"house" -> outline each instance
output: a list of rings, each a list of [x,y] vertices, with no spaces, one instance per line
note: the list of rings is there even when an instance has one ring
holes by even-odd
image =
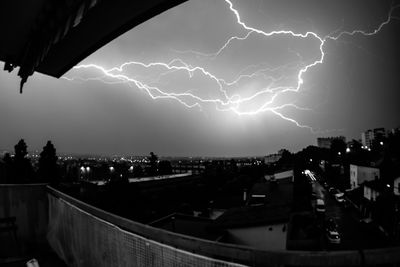
[[[286,249],[287,229],[287,225],[289,221],[291,209],[288,205],[266,205],[264,206],[247,206],[235,208],[229,210],[215,220],[214,227],[221,229],[225,229],[225,236],[218,241],[229,243],[254,247],[259,249],[268,250]]]
[[[269,181],[254,184],[249,193],[246,206],[232,208],[227,210],[220,216],[214,220],[214,227],[221,230],[223,229],[226,234],[220,241],[235,244],[251,246],[261,249],[286,249],[286,241],[287,227],[290,217],[293,199],[293,182],[289,179],[283,179],[279,180]]]
[[[353,189],[360,186],[363,182],[375,180],[380,178],[380,171],[378,168],[355,165],[351,164],[350,167],[350,188]]]

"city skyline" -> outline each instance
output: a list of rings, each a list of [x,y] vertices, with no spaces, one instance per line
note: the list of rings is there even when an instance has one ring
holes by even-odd
[[[400,126],[400,108],[396,103],[399,98],[397,75],[399,52],[397,48],[400,42],[395,34],[399,29],[398,13],[400,9],[395,4],[391,13],[391,1],[370,1],[357,4],[305,1],[300,8],[285,1],[278,3],[259,1],[242,3],[237,1],[189,1],[140,25],[94,53],[59,80],[35,74],[27,84],[23,95],[18,95],[18,81],[14,74],[0,73],[0,82],[3,86],[0,98],[0,121],[3,126],[0,132],[0,148],[10,149],[23,137],[32,150],[40,150],[47,140],[52,140],[58,151],[65,153],[92,154],[125,154],[146,155],[150,151],[167,156],[246,156],[271,154],[282,148],[295,151],[314,143],[317,137],[344,135],[350,139],[359,139],[361,132],[376,127],[394,128]],[[147,85],[161,87],[169,95],[151,95],[136,83],[108,76],[97,68],[81,67],[91,63],[109,70],[127,61],[134,61],[132,70],[124,70],[123,74]],[[203,99],[226,100],[203,69],[224,81],[235,81],[241,73],[248,76],[233,86],[226,86],[229,105],[208,102]],[[256,113],[275,94],[257,95],[266,88],[280,92],[286,89],[299,89],[280,94],[273,107]],[[273,31],[289,31],[296,34],[315,33],[304,37],[278,33],[268,37],[264,34]],[[174,99],[170,95],[193,93],[202,100],[183,98]],[[320,37],[333,36],[324,40],[323,49],[324,61],[313,65],[321,56]],[[235,94],[239,95],[239,99],[252,98],[237,107]],[[148,68],[154,61],[163,63]],[[193,69],[187,73],[182,67]],[[244,24],[240,25],[239,15]],[[218,111],[226,108],[230,111]]]

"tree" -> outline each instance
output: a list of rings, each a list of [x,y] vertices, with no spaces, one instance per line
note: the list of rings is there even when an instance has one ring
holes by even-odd
[[[33,171],[30,160],[26,157],[28,154],[27,150],[27,146],[23,138],[14,146],[15,153],[13,165],[14,173],[15,174],[14,178],[14,182],[21,183],[28,182],[26,181],[32,180],[33,175]]]
[[[15,162],[22,161],[24,160],[28,153],[27,152],[27,146],[24,140],[25,139],[21,139],[14,147],[15,153]]]
[[[152,152],[150,152],[150,156],[149,158],[150,164],[149,175],[156,175],[157,173],[157,166],[158,156]]]
[[[39,164],[39,170],[38,170],[40,178],[44,181],[49,182],[59,182],[58,170],[57,159],[56,150],[54,146],[51,142],[52,141],[47,141],[46,145],[43,147],[43,151],[40,153]]]

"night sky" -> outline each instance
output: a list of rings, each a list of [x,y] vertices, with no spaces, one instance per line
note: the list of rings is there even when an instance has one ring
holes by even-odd
[[[359,140],[362,130],[379,127],[392,128],[400,126],[400,49],[400,7],[393,10],[391,19],[374,34],[343,34],[335,41],[341,32],[361,31],[371,33],[387,20],[393,1],[330,1],[326,0],[300,1],[232,1],[233,9],[237,10],[244,25],[240,25],[237,17],[225,0],[192,0],[165,12],[140,25],[106,45],[79,64],[95,64],[109,70],[129,61],[137,62],[105,73],[94,65],[72,69],[61,80],[34,73],[25,86],[23,95],[19,95],[19,79],[15,73],[0,72],[0,149],[12,150],[19,139],[24,138],[30,150],[43,148],[47,140],[52,140],[58,152],[93,154],[121,154],[144,155],[151,151],[164,156],[245,156],[270,154],[284,147],[293,152],[315,143],[317,137],[341,135]],[[297,91],[300,72],[321,58],[321,39],[324,56],[323,62],[310,67],[301,76],[303,82]],[[311,32],[307,37],[295,36],[289,33],[266,36],[269,32],[282,30],[304,35]],[[229,39],[235,36],[241,38],[232,40],[221,50]],[[258,30],[250,33],[244,26]],[[158,63],[151,66],[138,64]]]

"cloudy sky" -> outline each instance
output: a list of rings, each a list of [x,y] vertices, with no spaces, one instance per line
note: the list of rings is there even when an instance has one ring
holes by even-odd
[[[294,152],[315,142],[318,136],[345,135],[348,139],[360,137],[360,132],[370,128],[381,127],[392,128],[400,126],[399,84],[400,56],[399,50],[400,8],[393,9],[392,18],[388,20],[392,1],[323,1],[319,0],[305,1],[232,1],[232,6],[224,0],[192,0],[174,8],[136,27],[91,55],[59,80],[36,73],[25,86],[23,95],[19,94],[19,80],[15,73],[0,72],[0,149],[10,149],[23,137],[31,149],[41,149],[47,140],[52,140],[59,152],[106,154],[127,154],[142,155],[152,151],[160,155],[185,156],[241,156],[270,154],[284,147]],[[126,62],[131,62],[120,69],[112,69]]]

